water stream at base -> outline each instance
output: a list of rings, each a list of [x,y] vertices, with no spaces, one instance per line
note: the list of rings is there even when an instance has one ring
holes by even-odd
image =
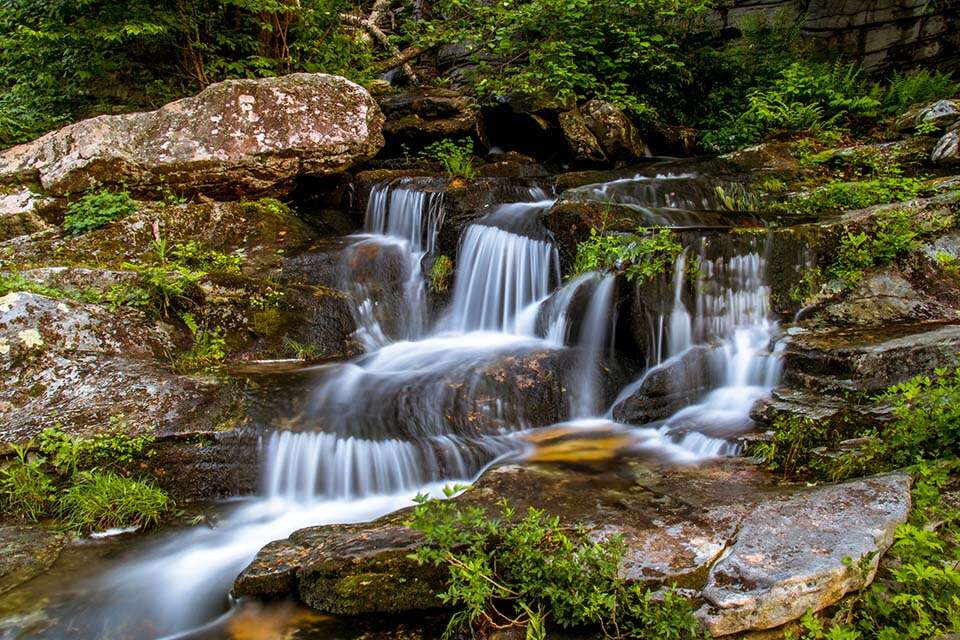
[[[616,319],[616,278],[586,273],[561,285],[558,252],[539,220],[551,203],[542,192],[531,191],[530,202],[501,205],[467,228],[463,235],[451,305],[431,326],[422,261],[434,248],[444,213],[442,197],[398,184],[376,186],[371,195],[364,233],[354,236],[342,259],[345,284],[356,306],[357,336],[368,352],[354,361],[320,367],[309,402],[291,431],[268,434],[263,441],[262,494],[227,510],[216,528],[198,527],[174,534],[125,559],[117,570],[84,585],[71,597],[89,602],[64,618],[93,637],[136,626],[140,637],[173,635],[201,626],[227,609],[226,595],[235,576],[263,545],[309,525],[365,521],[409,505],[418,492],[438,493],[443,485],[470,482],[496,461],[523,454],[528,447],[520,436],[533,420],[513,379],[498,387],[497,366],[520,357],[560,357],[572,353],[566,425],[585,428],[611,423],[611,413],[602,409],[601,364],[610,357]],[[635,448],[674,461],[692,461],[733,452],[726,438],[749,427],[749,404],[777,381],[777,359],[768,354],[775,327],[769,320],[769,291],[763,283],[764,261],[758,251],[712,256],[705,245],[688,248],[675,264],[671,307],[655,320],[654,351],[646,374],[622,391],[614,406],[641,387],[651,373],[674,363],[699,346],[709,345],[717,384],[697,402],[656,425],[615,425],[634,435]],[[697,292],[692,306],[683,293],[693,255],[698,261]],[[46,631],[46,637],[70,637],[59,627]]]

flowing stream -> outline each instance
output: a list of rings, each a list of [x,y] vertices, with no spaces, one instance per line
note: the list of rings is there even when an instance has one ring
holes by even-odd
[[[557,249],[539,218],[553,203],[541,190],[531,190],[529,201],[496,206],[463,232],[450,303],[434,315],[422,265],[434,249],[444,217],[443,197],[399,183],[378,185],[371,194],[364,232],[351,237],[342,258],[343,284],[353,299],[358,338],[367,353],[353,361],[318,367],[306,407],[290,429],[262,437],[262,493],[227,508],[216,527],[199,526],[172,534],[126,557],[111,572],[73,587],[65,600],[83,600],[86,605],[62,612],[63,624],[27,634],[69,638],[78,627],[88,637],[106,637],[124,630],[139,638],[184,635],[228,612],[227,594],[236,575],[263,545],[309,525],[366,521],[409,505],[418,492],[438,493],[445,484],[469,483],[496,461],[521,458],[530,447],[522,437],[527,430],[559,422],[582,427],[613,423],[613,412],[658,373],[671,372],[671,383],[693,400],[671,416],[648,424],[616,426],[635,435],[636,448],[671,460],[692,461],[736,452],[732,437],[750,428],[749,405],[775,384],[780,371],[772,346],[777,327],[770,317],[762,241],[737,251],[716,252],[708,241],[689,244],[674,266],[668,294],[652,303],[647,369],[609,404],[604,382],[605,363],[613,361],[619,285],[614,276],[590,273],[562,282]],[[712,189],[682,189],[692,176],[682,175],[623,181],[594,188],[601,197],[613,194],[638,206],[712,208]],[[545,425],[542,397],[529,400],[532,390],[547,393],[537,381],[528,388],[511,378],[510,370],[526,358],[537,363],[558,361],[563,402]],[[706,366],[677,367],[693,353],[704,353]]]

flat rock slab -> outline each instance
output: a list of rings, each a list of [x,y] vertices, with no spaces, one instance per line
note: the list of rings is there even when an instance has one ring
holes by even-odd
[[[901,325],[879,328],[856,327],[821,331],[809,331],[790,335],[784,355],[784,382],[790,386],[832,392],[852,391],[873,393],[923,373],[928,373],[939,367],[952,366],[957,363],[957,354],[960,350],[960,324],[931,322]]]
[[[814,489],[785,489],[772,486],[756,468],[744,462],[724,461],[696,467],[662,469],[650,464],[625,463],[616,470],[600,472],[547,465],[509,466],[492,470],[456,500],[492,510],[503,497],[522,514],[531,505],[561,518],[565,524],[583,523],[593,539],[620,534],[628,548],[620,571],[625,579],[653,587],[668,583],[701,590],[705,604],[700,613],[703,623],[717,636],[753,629],[767,629],[801,616],[809,608],[822,609],[872,578],[878,559],[892,541],[893,530],[906,519],[910,503],[910,477],[900,473]],[[423,542],[420,534],[403,526],[408,513],[401,511],[368,524],[307,528],[265,547],[234,583],[234,596],[271,598],[293,595],[317,610],[340,614],[387,613],[431,609],[440,605],[433,594],[445,589],[445,573],[433,567],[420,567],[408,555]],[[870,557],[865,576],[857,565],[862,557]]]
[[[862,588],[872,580],[881,555],[892,542],[895,529],[906,520],[909,512],[911,479],[905,474],[892,474],[817,489],[760,505],[746,517],[734,543],[726,555],[712,567],[702,593],[707,604],[699,613],[701,620],[714,636],[723,636],[748,630],[773,628],[800,617],[808,609],[817,611],[837,602],[848,592]]]
[[[374,156],[384,144],[381,129],[384,119],[377,104],[366,90],[342,77],[320,74],[293,74],[280,77],[251,80],[232,80],[211,85],[199,94],[166,105],[156,111],[91,118],[50,133],[35,141],[0,152],[0,183],[38,182],[47,195],[62,196],[83,191],[97,184],[123,186],[137,192],[155,192],[164,185],[178,192],[202,193],[232,196],[255,193],[287,191],[296,177],[334,174]]]
[[[8,591],[46,571],[56,560],[68,540],[65,534],[34,525],[0,525],[0,594]]]

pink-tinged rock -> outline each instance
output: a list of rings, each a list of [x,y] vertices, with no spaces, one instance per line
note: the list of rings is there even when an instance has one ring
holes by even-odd
[[[73,124],[28,143],[0,153],[0,183],[38,182],[47,194],[58,196],[84,191],[98,184],[126,187],[136,192],[156,192],[162,185],[179,192],[232,196],[286,192],[298,176],[329,176],[373,157],[383,145],[383,116],[375,101],[364,88],[341,77],[322,74],[293,74],[275,78],[228,81],[212,85],[199,94],[165,105],[157,111],[96,117]]]

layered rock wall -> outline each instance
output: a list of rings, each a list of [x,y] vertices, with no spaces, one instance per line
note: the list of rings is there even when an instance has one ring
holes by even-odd
[[[802,29],[803,37],[815,42],[818,47],[830,48],[853,55],[862,60],[866,69],[872,72],[881,72],[925,66],[940,68],[955,66],[960,62],[960,32],[956,27],[960,18],[960,0],[738,0],[720,11],[723,28],[735,35],[744,19],[752,15],[765,14],[771,18],[784,11],[805,17]]]

